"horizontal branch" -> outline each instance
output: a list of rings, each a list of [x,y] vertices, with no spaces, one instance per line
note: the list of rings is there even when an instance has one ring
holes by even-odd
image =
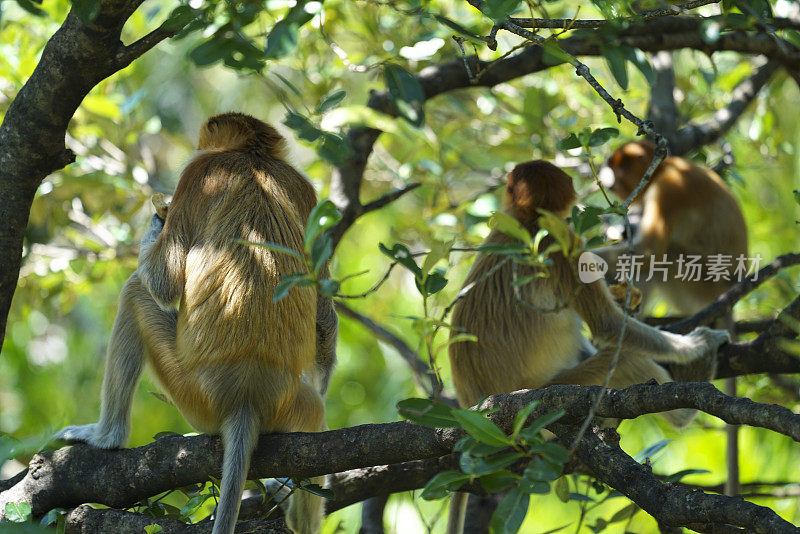
[[[7,502],[31,502],[35,516],[56,507],[73,507],[86,502],[95,502],[118,508],[131,506],[142,499],[174,488],[209,480],[209,474],[218,477],[222,453],[221,441],[216,437],[205,435],[186,437],[175,435],[163,437],[150,444],[132,449],[100,450],[81,443],[53,451],[44,451],[34,456],[26,474],[17,484],[0,494],[0,520]],[[251,461],[249,478],[263,478],[291,476],[304,478],[374,465],[391,464],[441,456],[450,452],[458,433],[452,430],[437,430],[402,422],[364,425],[315,434],[299,433],[262,435]]]
[[[34,457],[24,478],[11,488],[0,494],[0,510],[9,502],[30,502],[35,516],[57,507],[72,507],[85,502],[98,502],[114,507],[127,507],[144,498],[173,488],[207,480],[209,475],[219,476],[218,469],[221,458],[221,444],[217,438],[205,435],[188,437],[174,435],[164,437],[144,447],[107,451],[80,445],[40,453]],[[435,471],[452,465],[452,457],[443,460],[461,434],[456,430],[431,429],[408,423],[385,423],[312,434],[298,433],[262,436],[252,461],[250,477],[259,478],[282,476],[309,477],[337,471],[360,470],[333,476],[334,485],[347,490],[338,493],[332,507],[347,505],[374,494],[411,489]],[[643,414],[681,408],[695,408],[716,416],[731,424],[744,424],[770,429],[800,441],[800,417],[785,408],[726,396],[707,383],[669,383],[665,384],[641,384],[620,390],[609,390],[597,406],[598,417],[633,418]],[[601,387],[553,386],[546,389],[522,391],[489,397],[481,407],[497,408],[489,417],[506,430],[510,429],[517,411],[535,401],[539,401],[531,416],[537,417],[562,408],[567,414],[557,425],[576,425],[583,419]],[[624,492],[615,479],[605,475],[610,484]],[[369,465],[400,464],[374,468]],[[357,478],[359,484],[347,484]]]
[[[76,508],[69,513],[66,518],[67,532],[71,534],[90,534],[103,533],[126,534],[142,534],[147,526],[158,525],[162,528],[159,534],[211,534],[213,526],[213,522],[207,522],[196,524],[187,524],[174,519],[158,518],[142,514],[124,511],[112,508],[96,509],[84,505]],[[266,521],[262,520],[248,520],[237,522],[235,534],[292,534],[282,519]]]
[[[529,28],[552,29],[595,29],[608,25],[611,21],[604,19],[564,19],[518,18],[514,17],[510,20],[520,27]],[[696,0],[685,3],[644,11],[635,17],[620,18],[612,22],[616,24],[623,23],[632,24],[647,20],[668,16],[678,15],[702,6],[719,3],[719,0]]]

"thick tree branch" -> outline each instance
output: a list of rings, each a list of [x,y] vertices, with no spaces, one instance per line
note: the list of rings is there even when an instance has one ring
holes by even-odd
[[[103,509],[94,509],[86,505],[75,508],[66,516],[66,534],[92,534],[103,533],[126,534],[142,534],[147,526],[155,524],[162,527],[161,534],[210,534],[214,523],[208,522],[190,525],[174,519],[158,518],[136,513],[128,512],[111,508]],[[235,534],[292,534],[282,519],[268,521],[260,520],[248,520],[237,522]]]
[[[674,95],[675,87],[675,79],[672,64],[672,53],[668,51],[660,51],[653,54],[651,60],[655,75],[655,79],[651,89],[651,95],[648,110],[648,119],[652,121],[655,128],[670,141],[676,132],[679,118],[679,113]]]
[[[129,47],[123,46],[120,41],[122,28],[130,15],[138,8],[142,0],[103,0],[96,20],[86,27],[71,10],[62,25],[47,43],[37,66],[6,112],[0,130],[0,212],[0,347],[4,336],[9,310],[19,274],[24,235],[35,191],[45,176],[75,161],[75,155],[65,147],[65,134],[69,122],[83,99],[94,86],[171,34],[161,28]]]
[[[786,533],[797,533],[798,529],[767,508],[736,498],[719,495],[712,495],[678,485],[662,483],[657,480],[648,466],[639,464],[621,450],[617,444],[607,443],[594,432],[587,432],[580,441],[576,452],[578,456],[599,479],[620,491],[664,525],[671,526],[689,526],[702,532],[719,532],[717,525],[728,525],[743,528],[750,532],[769,534]],[[553,429],[560,439],[570,441],[574,436],[574,429],[564,425]]]
[[[207,435],[184,437],[166,436],[144,447],[118,450],[98,450],[82,444],[36,455],[23,479],[0,495],[0,514],[8,502],[30,502],[35,516],[56,507],[72,507],[87,502],[97,502],[118,508],[131,506],[142,499],[173,488],[208,480],[209,475],[218,476],[222,453],[219,439]],[[461,434],[456,430],[431,429],[403,422],[361,426],[314,434],[298,433],[262,436],[251,463],[250,478],[289,476],[306,477],[379,465],[400,464],[411,461],[421,461],[395,468],[412,470],[408,476],[378,477],[383,468],[368,470],[376,485],[370,486],[363,475],[340,475],[360,477],[359,488],[352,489],[350,495],[337,495],[335,499],[345,505],[368,496],[379,494],[378,481],[390,478],[406,481],[401,484],[381,486],[384,494],[419,483],[422,473],[430,474],[431,461],[448,454]],[[597,406],[596,416],[613,418],[633,418],[643,414],[681,408],[694,408],[712,414],[732,424],[744,424],[770,429],[800,441],[800,417],[785,408],[726,396],[707,383],[669,383],[661,385],[641,384],[621,390],[609,390]],[[540,401],[531,416],[538,417],[559,408],[566,411],[564,424],[576,424],[583,419],[601,387],[554,386],[543,390],[528,390],[489,397],[482,407],[498,408],[490,417],[503,428],[510,430],[515,412],[534,401]]]

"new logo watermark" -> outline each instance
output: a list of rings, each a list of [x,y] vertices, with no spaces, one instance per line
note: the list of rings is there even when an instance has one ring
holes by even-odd
[[[681,254],[669,259],[665,253],[660,259],[654,256],[620,254],[617,260],[614,279],[619,282],[630,280],[634,282],[647,282],[654,279],[666,282],[669,277],[686,282],[709,281],[713,282],[726,281],[742,281],[749,271],[754,272],[753,281],[757,280],[758,269],[762,259],[760,255],[752,257],[715,254],[706,256]],[[587,284],[603,279],[609,268],[607,262],[599,255],[586,251],[578,257],[578,273],[580,281]]]
[[[581,254],[578,260],[578,273],[580,281],[587,284],[604,278],[605,273],[608,271],[608,265],[606,261],[596,254],[586,251]]]

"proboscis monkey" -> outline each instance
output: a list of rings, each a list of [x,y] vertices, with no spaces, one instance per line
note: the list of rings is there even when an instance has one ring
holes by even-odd
[[[239,240],[274,243],[302,253],[306,220],[317,201],[313,186],[284,159],[284,140],[273,127],[245,114],[227,113],[210,118],[201,128],[197,156],[186,166],[169,207],[153,200],[165,220],[154,214],[142,242],[138,268],[125,285],[110,340],[103,389],[101,415],[98,423],[64,428],[58,437],[104,448],[124,447],[129,435],[132,397],[146,359],[169,399],[197,430],[221,435],[224,451],[220,497],[212,534],[233,533],[251,454],[260,432],[324,431],[324,397],[335,358],[335,344],[338,321],[330,299],[318,297],[312,288],[293,288],[285,298],[273,304],[273,292],[282,275],[305,271],[305,264],[296,258],[264,248],[239,244]],[[322,515],[322,498],[305,491],[297,491],[290,502],[287,523],[295,533],[318,532]]]
[[[660,331],[625,315],[612,298],[604,280],[584,284],[578,277],[577,261],[557,252],[550,255],[549,277],[538,277],[519,288],[519,295],[529,306],[519,302],[513,284],[515,266],[520,278],[539,273],[541,268],[507,262],[488,275],[503,258],[497,254],[478,254],[464,284],[476,284],[454,307],[452,324],[477,337],[477,341],[456,342],[449,346],[452,376],[461,407],[471,406],[487,395],[555,384],[599,385],[604,383],[626,321],[618,362],[609,387],[623,387],[653,378],[660,382],[671,381],[669,373],[657,362],[689,362],[711,354],[729,338],[728,332],[701,327],[684,336]],[[566,217],[576,198],[571,178],[559,168],[545,161],[538,160],[519,164],[509,174],[507,180],[505,211],[514,217],[534,236],[539,230],[540,209],[552,212],[562,218]],[[466,494],[455,494],[451,506],[450,532],[461,532]],[[673,424],[682,425],[692,416],[690,411],[676,410],[664,414]],[[484,243],[513,243],[513,238],[494,229]],[[587,324],[592,334],[591,344],[581,334],[582,321]],[[586,346],[597,351],[587,358]]]
[[[641,208],[641,219],[638,232],[632,240],[633,254],[643,256],[642,269],[634,284],[642,290],[645,300],[654,293],[659,294],[677,314],[692,315],[708,305],[734,282],[747,253],[748,245],[747,227],[739,205],[727,186],[715,172],[678,157],[668,157],[656,168],[651,180],[633,202]],[[642,179],[654,155],[655,147],[649,140],[626,143],[609,158],[607,163],[614,180],[605,183],[620,199],[627,198]],[[736,427],[729,426],[728,473],[726,495],[738,494],[738,471]],[[715,360],[708,365],[674,366],[669,369],[675,380],[714,379],[716,368]],[[609,263],[609,275],[616,273],[620,254],[630,254],[629,244],[623,243],[594,251]],[[699,264],[705,269],[717,261],[716,273],[701,272],[697,281],[685,261],[692,257],[700,259]],[[666,259],[666,271],[650,278],[651,264]],[[726,380],[725,391],[731,395],[736,395],[735,377]],[[729,329],[733,324],[732,314],[721,322]],[[728,267],[719,269],[723,261]]]
[[[727,186],[715,172],[678,157],[669,156],[657,167],[650,181],[632,204],[642,207],[642,216],[638,231],[633,240],[634,254],[643,256],[642,272],[633,283],[643,291],[645,303],[654,290],[678,313],[689,315],[695,313],[709,304],[731,285],[739,258],[746,256],[748,243],[747,228],[739,205]],[[620,199],[626,199],[638,184],[653,158],[655,146],[648,141],[626,143],[609,158],[608,165],[613,174],[613,180],[605,182]],[[730,265],[720,270],[725,276],[707,278],[707,272],[700,272],[700,280],[695,280],[686,263],[690,257],[700,256],[700,263],[706,267],[717,258]],[[628,245],[624,243],[593,251],[609,262],[609,275],[614,276],[619,256],[631,254]],[[656,272],[650,279],[650,260],[662,261],[666,254],[665,271]]]

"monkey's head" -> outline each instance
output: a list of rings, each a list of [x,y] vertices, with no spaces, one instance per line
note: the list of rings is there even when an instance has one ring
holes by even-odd
[[[644,140],[627,143],[616,150],[608,160],[607,164],[614,176],[613,181],[608,187],[613,193],[621,199],[626,199],[640,182],[651,162],[655,152],[655,146],[652,142]],[[641,194],[635,201],[641,201]]]
[[[235,112],[229,112],[210,117],[200,129],[198,150],[234,150],[254,152],[260,155],[266,155],[283,159],[285,148],[285,140],[274,127],[246,114]]]
[[[508,174],[506,192],[506,204],[510,214],[524,224],[529,225],[535,223],[539,216],[537,209],[543,209],[554,213],[563,218],[567,216],[577,197],[573,186],[571,177],[559,168],[552,164],[543,160],[534,160],[516,165],[512,171]]]

